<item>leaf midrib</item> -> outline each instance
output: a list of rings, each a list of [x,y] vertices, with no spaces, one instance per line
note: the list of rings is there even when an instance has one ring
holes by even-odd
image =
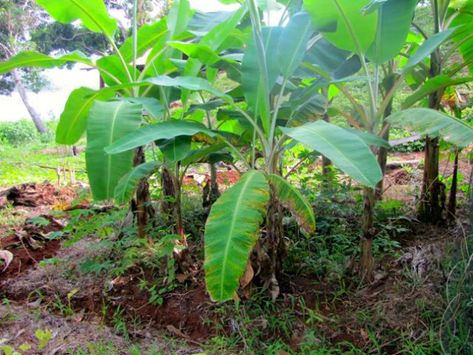
[[[88,11],[76,0],[69,0],[73,3],[87,16],[102,32],[108,36],[110,36],[110,35],[106,29],[99,23],[101,22],[96,21],[94,17],[90,15]]]

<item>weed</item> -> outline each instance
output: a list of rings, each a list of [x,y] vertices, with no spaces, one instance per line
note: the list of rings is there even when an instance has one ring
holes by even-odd
[[[447,265],[450,264],[448,278],[446,286],[445,301],[447,305],[441,320],[439,335],[440,337],[442,350],[447,353],[454,353],[463,354],[473,353],[473,335],[471,330],[473,329],[473,238],[471,236],[458,244],[456,252],[451,259],[446,261]]]
[[[117,334],[122,335],[126,337],[128,337],[128,329],[124,316],[124,309],[120,306],[118,306],[118,307],[113,314],[112,321],[113,326],[114,330]]]
[[[4,226],[9,228],[13,228],[19,226],[23,223],[24,219],[24,218],[11,204],[7,204],[0,209],[0,226]]]
[[[55,299],[53,303],[54,308],[58,310],[64,317],[69,317],[75,314],[74,310],[72,306],[72,299],[74,296],[79,290],[77,289],[73,289],[67,294],[67,298],[66,303],[63,302],[61,298],[57,295],[55,295]]]
[[[45,227],[51,224],[51,222],[47,219],[46,218],[41,216],[37,216],[37,217],[30,218],[26,220],[26,224],[29,224],[38,227]]]
[[[35,332],[35,336],[39,342],[38,347],[39,350],[43,350],[47,345],[52,338],[53,334],[51,330],[47,329],[43,330],[41,329],[37,329]]]

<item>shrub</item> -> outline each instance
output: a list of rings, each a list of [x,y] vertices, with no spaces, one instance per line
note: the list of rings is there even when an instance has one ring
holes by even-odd
[[[410,142],[394,147],[393,150],[394,152],[403,153],[409,153],[420,152],[424,151],[425,147],[425,141],[423,140],[420,140],[416,141]]]
[[[0,141],[12,145],[16,146],[34,141],[38,141],[40,136],[35,127],[32,121],[25,120],[21,120],[16,122],[10,122],[0,123]]]

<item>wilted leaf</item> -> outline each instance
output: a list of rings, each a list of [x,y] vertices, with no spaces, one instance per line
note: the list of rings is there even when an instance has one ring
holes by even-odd
[[[8,267],[11,263],[13,259],[14,255],[10,252],[5,250],[0,250],[0,260],[3,260],[3,268],[1,272],[4,272]]]

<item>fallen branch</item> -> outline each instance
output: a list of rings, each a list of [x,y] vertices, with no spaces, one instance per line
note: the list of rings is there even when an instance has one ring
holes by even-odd
[[[22,162],[5,162],[5,164],[16,166],[21,165],[19,166],[24,166],[28,167],[32,166],[37,167],[42,169],[46,169],[56,171],[60,170],[61,171],[86,173],[86,171],[84,170],[79,170],[71,169],[64,167],[54,167],[38,164],[33,163],[29,164]]]

